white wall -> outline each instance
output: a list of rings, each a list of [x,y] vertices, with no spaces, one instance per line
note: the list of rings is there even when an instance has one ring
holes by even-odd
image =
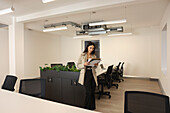
[[[65,65],[66,65],[68,61],[78,62],[77,61],[80,55],[81,51],[81,40],[76,40],[71,37],[61,37],[61,41],[60,42],[61,46],[60,49],[61,47],[60,51],[61,51],[60,57],[60,61]]]
[[[0,59],[0,85],[3,84],[5,77],[9,72],[9,44],[8,40],[9,42],[8,37],[8,30],[0,28],[0,54],[1,52]]]
[[[38,77],[40,72],[39,66],[44,66],[44,64],[49,64],[61,61],[59,60],[60,50],[60,38],[56,35],[35,31],[25,30],[25,35],[24,54],[25,57],[24,62],[24,77]]]
[[[159,27],[150,27],[146,28],[139,28],[134,31],[134,35],[130,36],[114,37],[110,37],[101,39],[102,43],[101,50],[102,48],[102,53],[101,53],[103,58],[103,62],[107,64],[112,63],[116,65],[117,65],[119,61],[124,61],[125,63],[125,75],[139,76],[144,77],[153,77],[158,78],[158,77],[160,73],[159,68],[160,70],[160,64],[159,60],[160,56],[160,50]]]
[[[100,39],[101,45],[101,53],[102,63],[107,64],[112,64],[117,65],[119,61],[124,61],[125,63],[125,73],[126,75],[130,75],[144,77],[151,77],[158,78],[160,74],[160,36],[160,32],[159,27],[148,27],[146,28],[139,28],[134,31],[135,34],[131,36],[111,37],[106,37],[102,36],[98,38],[93,38],[96,39]],[[61,40],[61,50],[62,52],[60,58],[61,56],[61,61],[65,63],[68,61],[73,61],[77,62],[79,56],[82,51],[81,48],[81,39],[74,39],[71,37],[63,37]]]
[[[161,31],[166,24],[167,24],[167,75],[165,75],[162,73],[161,72],[160,79],[160,80],[166,94],[170,96],[170,12],[169,14],[170,10],[170,4],[169,4],[167,9],[165,13],[161,22]]]

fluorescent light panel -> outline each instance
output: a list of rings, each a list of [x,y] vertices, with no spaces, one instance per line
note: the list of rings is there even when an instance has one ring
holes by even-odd
[[[61,30],[66,30],[67,28],[67,26],[60,26],[62,27],[57,27],[47,28],[42,31],[44,32],[48,32]]]
[[[101,22],[89,23],[89,26],[94,26],[101,25],[114,24],[126,23],[128,21],[125,19],[121,19],[123,20],[119,20],[109,21]]]
[[[122,31],[122,28],[117,28],[117,31]]]
[[[88,29],[88,31],[91,31],[89,32],[94,31],[101,31],[106,29],[102,28],[96,28],[94,29]]]
[[[89,38],[93,36],[83,35],[79,35],[81,36],[76,36],[72,38],[76,39],[85,38]]]
[[[54,0],[42,0],[43,3],[46,3],[56,1]]]
[[[117,33],[108,35],[109,36],[119,36],[128,35],[132,35],[132,33]]]
[[[91,32],[88,32],[89,35],[95,35],[102,34],[106,34],[108,32],[104,31],[95,31]]]
[[[12,8],[3,9],[5,10],[0,10],[0,15],[8,14],[9,13],[14,12],[14,8],[10,7]]]

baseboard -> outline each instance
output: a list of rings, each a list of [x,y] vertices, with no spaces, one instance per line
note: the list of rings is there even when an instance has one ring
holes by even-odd
[[[133,78],[146,79],[154,80],[158,80],[158,78],[156,77],[144,77],[140,76],[128,75],[123,75],[123,77],[128,78]]]
[[[158,78],[158,81],[162,94],[166,95],[165,91],[164,90],[160,80]]]

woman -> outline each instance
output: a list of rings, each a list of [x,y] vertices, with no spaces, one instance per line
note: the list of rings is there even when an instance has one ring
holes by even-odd
[[[94,95],[96,86],[97,84],[98,86],[97,81],[96,72],[95,70],[98,64],[94,64],[96,65],[92,67],[93,66],[88,66],[90,63],[88,61],[89,58],[96,58],[95,53],[95,44],[93,42],[89,42],[89,43],[82,54],[80,55],[77,65],[78,68],[81,69],[80,73],[79,80],[78,82],[82,85],[84,85],[86,90],[85,104],[85,108],[87,109],[94,110],[96,108],[95,103],[95,93]]]

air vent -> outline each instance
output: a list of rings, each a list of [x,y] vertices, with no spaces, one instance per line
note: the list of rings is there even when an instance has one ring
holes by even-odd
[[[84,31],[76,31],[76,34],[77,36],[82,35],[88,35],[88,32]]]
[[[106,29],[106,25],[100,25],[96,26],[82,25],[82,30],[89,31],[96,31],[100,29],[105,30]]]
[[[76,34],[77,36],[82,35],[96,35],[105,34],[111,31],[116,32],[123,32],[123,27],[122,26],[120,27],[116,27],[108,28],[105,26],[93,26],[83,25],[84,30],[83,28],[82,31],[76,31]]]

